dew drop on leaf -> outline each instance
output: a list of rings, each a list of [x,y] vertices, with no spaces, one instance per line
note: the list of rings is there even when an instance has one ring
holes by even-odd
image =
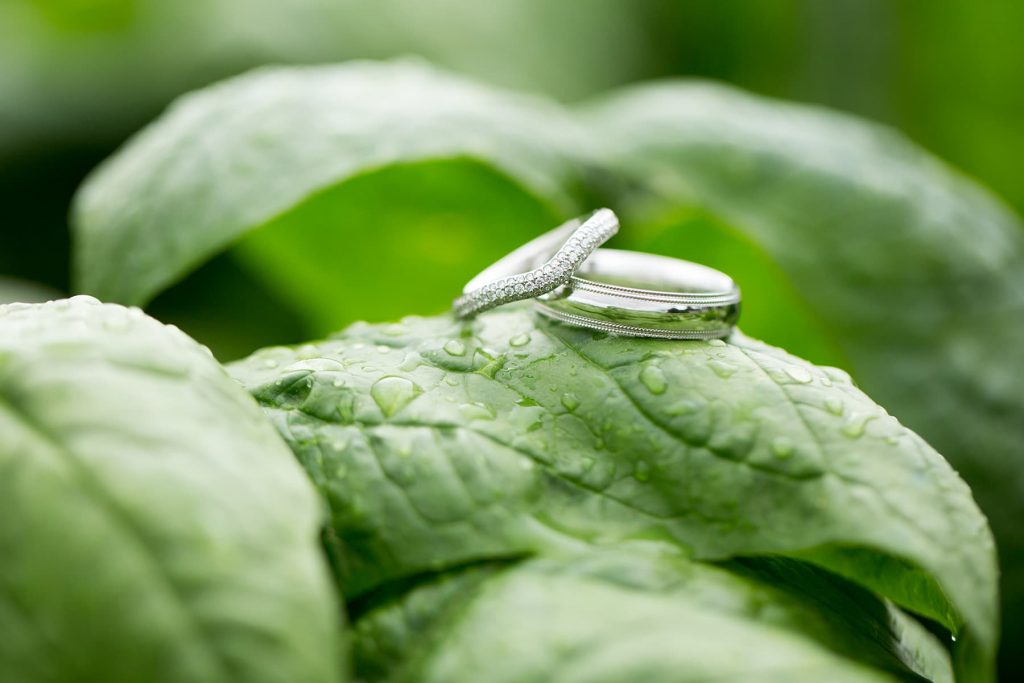
[[[691,414],[696,412],[700,409],[700,404],[694,401],[688,400],[684,400],[668,406],[665,410],[665,413],[670,416],[677,416]]]
[[[399,366],[399,369],[404,372],[411,372],[423,364],[420,355],[417,353],[409,353],[404,357],[402,362]]]
[[[859,438],[864,434],[867,423],[875,417],[871,415],[861,416],[853,414],[850,419],[841,429],[841,433],[848,438]]]
[[[466,351],[465,345],[462,341],[455,339],[451,339],[445,343],[443,348],[449,355],[456,356],[461,356],[465,355]]]
[[[482,419],[489,420],[494,418],[495,414],[492,409],[481,403],[474,402],[466,404],[460,405],[460,412],[465,419],[472,420],[477,420]]]
[[[375,382],[370,391],[372,397],[386,417],[390,417],[401,410],[421,392],[418,386],[409,380],[401,377],[393,376],[387,376]]]
[[[844,410],[844,406],[841,400],[833,397],[830,397],[825,400],[825,407],[828,412],[834,415],[839,416],[843,414]]]
[[[790,439],[783,437],[777,437],[772,442],[771,446],[772,452],[776,458],[783,459],[789,458],[794,453],[794,445]]]
[[[522,333],[514,336],[509,340],[509,344],[513,347],[521,347],[529,343],[531,339],[530,335],[527,333]]]
[[[813,381],[813,375],[804,367],[796,365],[786,366],[785,371],[788,376],[796,382],[803,384],[807,384]]]
[[[570,412],[574,411],[579,405],[579,401],[575,394],[571,393],[567,393],[561,396],[561,401],[562,405]]]
[[[663,372],[657,365],[647,365],[640,371],[640,379],[644,386],[653,394],[663,394],[667,388],[667,382]]]
[[[736,371],[736,367],[728,363],[718,360],[713,360],[708,363],[715,374],[722,378],[730,378]]]

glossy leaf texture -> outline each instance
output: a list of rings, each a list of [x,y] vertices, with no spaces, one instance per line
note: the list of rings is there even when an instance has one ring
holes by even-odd
[[[367,681],[479,681],[561,680],[578,682],[747,680],[798,681],[953,680],[947,651],[915,622],[863,590],[800,563],[765,559],[729,566],[741,574],[690,561],[649,543],[550,558],[473,565],[422,580],[403,593],[368,602],[355,627],[357,675]]]
[[[140,305],[248,231],[282,218],[316,198],[329,203],[332,197],[311,197],[356,176],[393,165],[462,157],[485,162],[486,169],[470,168],[454,184],[436,183],[421,190],[420,199],[437,193],[487,194],[496,173],[516,178],[535,195],[568,207],[566,188],[576,170],[570,151],[583,146],[573,120],[554,104],[493,90],[412,62],[391,64],[358,63],[344,66],[297,69],[262,69],[182,98],[153,126],[142,133],[83,187],[76,201],[77,248],[75,260],[79,288],[104,299]],[[352,228],[376,235],[376,223]],[[497,208],[509,211],[508,202],[499,195]],[[500,180],[501,193],[509,193],[510,180]],[[400,233],[390,247],[402,246]]]
[[[770,101],[717,85],[669,83],[627,90],[595,105],[587,114],[607,144],[607,164],[631,179],[633,205],[642,215],[663,216],[684,210],[701,210],[753,240],[784,271],[792,286],[834,343],[865,390],[946,456],[970,484],[992,524],[1002,549],[1007,643],[1024,638],[1024,482],[1021,444],[1024,440],[1024,399],[1019,386],[1024,364],[1024,225],[1005,205],[892,130],[830,111]],[[682,253],[701,233],[673,236],[671,220],[634,243],[640,248]]]
[[[0,679],[28,683],[57,680],[180,683],[236,681],[334,683],[344,680],[337,604],[318,542],[323,508],[299,467],[251,398],[224,373],[207,351],[176,329],[166,327],[136,311],[82,297],[37,305],[0,305],[0,632]]]
[[[1024,558],[1022,456],[1024,401],[1015,384],[1024,371],[1024,233],[1019,220],[988,193],[888,129],[815,108],[777,103],[712,84],[676,82],[625,91],[576,110],[497,92],[416,64],[359,64],[257,73],[186,98],[98,171],[80,195],[75,219],[79,285],[103,296],[141,302],[157,288],[152,271],[165,286],[248,230],[231,255],[301,311],[317,334],[360,318],[392,319],[404,313],[442,311],[468,277],[513,247],[578,210],[606,203],[619,213],[624,225],[617,245],[678,255],[719,266],[737,278],[745,293],[744,329],[801,355],[848,368],[873,396],[948,457],[969,482],[992,521],[1002,547],[1007,638],[1018,641],[1024,633]],[[139,268],[123,267],[130,255],[141,260]]]
[[[512,308],[459,324],[447,317],[408,319],[399,325],[358,325],[321,344],[263,350],[230,369],[261,403],[331,506],[333,536],[328,541],[343,594],[355,600],[396,581],[470,562],[571,551],[641,539],[667,541],[695,559],[712,560],[768,555],[793,558],[822,567],[943,625],[957,637],[955,663],[965,680],[986,680],[996,640],[996,573],[990,533],[966,486],[937,453],[858,390],[843,371],[818,367],[737,334],[731,341],[685,343],[610,337],[539,320],[528,308]]]

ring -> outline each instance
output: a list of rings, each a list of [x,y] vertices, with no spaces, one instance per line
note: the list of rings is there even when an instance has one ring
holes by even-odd
[[[609,249],[595,250],[568,283],[538,298],[535,304],[541,314],[569,324],[627,336],[699,340],[725,337],[730,334],[739,316],[741,296],[739,288],[730,277],[712,268],[679,259],[646,253]]]
[[[598,247],[609,239],[618,231],[619,225],[616,215],[609,209],[600,209],[590,214],[572,220],[518,248],[473,278],[465,287],[462,294],[453,304],[456,316],[464,318],[501,305],[546,294],[567,283],[577,269]]]

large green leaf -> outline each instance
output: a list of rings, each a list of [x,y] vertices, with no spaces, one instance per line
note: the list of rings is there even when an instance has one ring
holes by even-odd
[[[745,287],[747,329],[803,355],[849,368],[871,393],[943,451],[964,474],[989,512],[1004,549],[1011,638],[1024,630],[1024,537],[1017,521],[1024,513],[1019,445],[1024,437],[1024,405],[1014,383],[1023,370],[1024,251],[1019,221],[990,196],[892,132],[824,111],[770,102],[711,85],[671,84],[626,93],[570,116],[564,109],[479,88],[419,66],[357,64],[343,67],[263,72],[198,94],[180,104],[97,173],[81,195],[76,220],[80,284],[95,292],[132,301],[144,299],[244,233],[248,235],[233,254],[322,330],[359,317],[381,318],[444,307],[464,277],[565,213],[578,183],[600,190],[625,221],[620,241],[636,247],[691,257],[724,267]]]
[[[947,456],[971,485],[1000,541],[1004,562],[1008,642],[1024,638],[1024,507],[1024,397],[1018,383],[1024,372],[1024,234],[1020,220],[991,196],[891,130],[827,111],[769,101],[716,85],[671,83],[628,90],[597,105],[588,115],[606,145],[607,164],[632,179],[636,193],[629,198],[637,213],[652,217],[684,209],[706,211],[752,240],[780,266],[867,391]],[[670,221],[635,238],[632,245],[679,254],[700,240],[700,232],[680,230]],[[722,257],[705,251],[700,255],[711,263]]]
[[[331,506],[334,533],[329,543],[343,593],[354,599],[395,580],[468,562],[641,538],[669,540],[699,560],[770,554],[795,557],[823,566],[944,625],[955,635],[958,667],[970,679],[986,679],[996,641],[996,569],[991,536],[965,485],[938,454],[853,386],[845,372],[815,366],[740,336],[725,342],[685,343],[608,337],[538,320],[525,308],[489,313],[467,324],[440,317],[380,326],[358,325],[322,344],[265,350],[232,367],[233,374],[260,400]]]
[[[640,545],[565,557],[534,559],[510,566],[497,563],[479,564],[423,580],[407,591],[368,603],[354,626],[357,674],[365,681],[512,681],[533,680],[598,681],[811,680],[914,680],[953,681],[947,651],[918,624],[861,589],[799,563],[762,560],[748,563],[742,577]]]
[[[142,303],[247,232],[288,215],[308,201],[330,201],[316,195],[369,170],[397,164],[460,157],[487,160],[489,174],[508,173],[536,194],[566,207],[566,186],[578,172],[567,150],[582,148],[579,133],[565,111],[541,101],[491,90],[413,63],[362,63],[336,67],[261,70],[182,98],[167,114],[106,163],[82,189],[75,205],[77,286],[84,292],[124,303]],[[432,204],[432,189],[448,197],[464,192],[469,200],[494,179],[474,180],[474,169],[457,168],[454,182],[433,177],[418,197],[442,216],[432,218],[443,225],[444,203]],[[403,240],[373,221],[349,226],[350,231],[361,232],[360,242],[382,246],[375,255],[400,253],[392,245]],[[300,251],[298,258],[326,258],[334,270],[344,270],[336,252]],[[499,194],[490,215],[513,226]],[[386,213],[391,193],[384,193],[373,205]],[[414,238],[404,243],[410,252],[421,253]],[[337,229],[342,217],[328,215],[327,222]],[[536,208],[526,231],[538,224]]]
[[[314,492],[256,405],[194,341],[136,311],[78,298],[45,304],[0,306],[0,589],[0,679],[5,681],[204,682],[330,682],[343,680],[337,607],[317,541],[322,512]]]

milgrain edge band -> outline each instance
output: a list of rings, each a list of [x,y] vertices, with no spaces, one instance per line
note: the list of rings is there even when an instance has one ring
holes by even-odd
[[[501,305],[546,294],[568,282],[576,270],[598,247],[609,239],[618,231],[619,223],[615,214],[609,209],[600,209],[588,215],[570,221],[520,247],[482,272],[467,284],[462,295],[455,300],[453,307],[457,317],[465,318]],[[532,267],[553,253],[542,266]]]

